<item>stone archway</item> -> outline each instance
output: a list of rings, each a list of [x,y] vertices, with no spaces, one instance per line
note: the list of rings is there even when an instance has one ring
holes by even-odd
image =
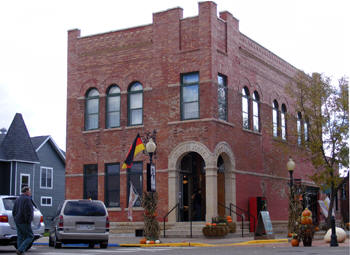
[[[214,161],[215,161],[213,155],[207,147],[201,143],[194,141],[188,141],[179,144],[175,147],[169,155],[168,160],[168,209],[171,210],[177,204],[179,191],[178,188],[180,165],[182,159],[187,153],[191,152],[195,152],[199,154],[202,158],[204,162],[205,166],[206,176],[207,181],[208,175],[208,171],[207,173],[208,166],[212,166]],[[168,220],[170,222],[176,222],[176,214],[175,210],[169,215]],[[211,204],[212,203],[208,204],[208,199],[206,199],[206,203],[209,208],[211,208]],[[208,215],[213,215],[207,211],[207,215],[206,218],[208,218]],[[206,190],[208,190],[208,183],[206,180],[207,185]]]
[[[225,205],[229,205],[231,203],[236,204],[236,178],[234,173],[235,167],[235,160],[234,155],[230,146],[227,142],[219,142],[214,150],[214,151],[213,155],[216,160],[215,163],[218,160],[220,156],[221,156],[224,162],[225,187],[224,189],[225,191]],[[236,221],[236,215],[232,215],[234,221],[235,219]],[[226,214],[230,214],[228,210],[226,210]]]

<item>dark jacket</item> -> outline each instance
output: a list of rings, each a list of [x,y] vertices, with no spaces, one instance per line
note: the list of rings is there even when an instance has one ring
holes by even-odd
[[[13,217],[16,224],[30,224],[33,219],[33,204],[30,196],[29,196],[22,194],[16,199],[12,212]]]

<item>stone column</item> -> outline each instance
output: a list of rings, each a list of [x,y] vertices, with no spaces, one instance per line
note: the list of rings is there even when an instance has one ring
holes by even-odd
[[[176,205],[177,201],[178,192],[177,189],[177,178],[176,173],[177,173],[176,169],[169,169],[168,172],[168,211],[170,210]],[[171,213],[169,214],[168,218],[168,222],[171,223],[175,223],[176,221],[176,215],[177,211],[176,209]]]
[[[228,207],[229,203],[232,203],[236,205],[236,178],[235,174],[232,169],[229,169],[225,174],[225,185],[227,189],[226,196],[226,204]],[[237,220],[237,215],[234,213],[232,213],[232,220],[235,221]],[[232,208],[232,209],[236,211],[236,208]],[[226,212],[229,214],[229,211]]]
[[[216,217],[218,213],[217,210],[217,181],[217,167],[206,167],[205,169],[206,183],[206,220],[207,222],[211,222],[212,217]]]

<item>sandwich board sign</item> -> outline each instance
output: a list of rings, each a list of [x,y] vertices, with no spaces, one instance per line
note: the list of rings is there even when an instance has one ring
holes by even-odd
[[[260,239],[274,239],[274,235],[271,220],[268,211],[260,211],[258,218],[258,224],[256,229],[254,238],[255,240]]]

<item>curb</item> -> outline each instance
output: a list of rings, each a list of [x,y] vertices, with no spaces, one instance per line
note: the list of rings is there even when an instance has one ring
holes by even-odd
[[[282,243],[288,243],[288,239],[268,239],[264,240],[254,240],[237,243],[225,244],[216,244],[196,243],[187,242],[179,243],[172,243],[152,244],[120,244],[120,247],[208,247],[229,246],[238,246],[242,245],[261,244]]]

